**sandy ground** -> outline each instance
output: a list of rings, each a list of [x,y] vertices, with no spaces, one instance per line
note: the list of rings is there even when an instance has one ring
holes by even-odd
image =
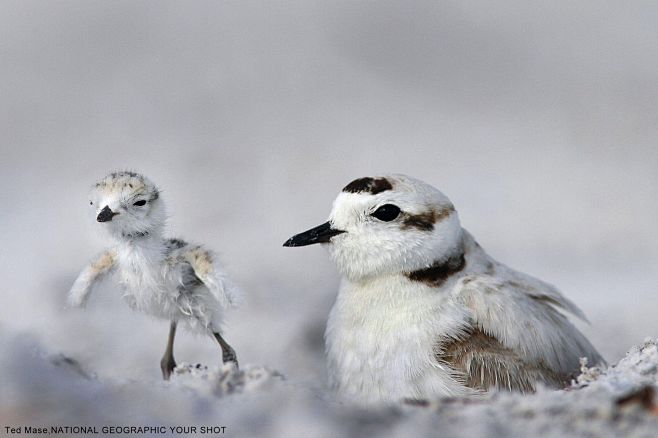
[[[558,391],[543,389],[532,395],[494,393],[481,398],[432,400],[389,406],[363,408],[337,402],[324,392],[288,380],[279,372],[261,366],[249,366],[239,371],[232,366],[210,367],[199,364],[180,364],[169,382],[132,379],[100,378],[73,358],[45,353],[38,345],[31,344],[21,335],[0,338],[1,367],[5,383],[0,389],[0,409],[4,426],[61,427],[94,426],[100,433],[107,427],[165,427],[158,435],[176,435],[176,429],[197,436],[204,435],[202,428],[218,431],[222,428],[226,436],[257,436],[270,437],[293,436],[323,437],[398,436],[447,436],[483,436],[498,437],[521,436],[654,436],[658,426],[658,348],[656,340],[649,340],[632,348],[620,362],[606,369],[583,367],[580,375],[568,390]]]

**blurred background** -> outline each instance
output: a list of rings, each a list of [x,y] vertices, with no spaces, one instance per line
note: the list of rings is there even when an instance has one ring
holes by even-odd
[[[322,334],[340,280],[326,252],[320,247],[290,249],[280,246],[289,236],[326,221],[333,198],[353,178],[387,172],[407,173],[433,184],[449,196],[460,212],[462,223],[497,260],[556,285],[586,312],[592,325],[578,324],[611,363],[619,359],[631,345],[658,334],[658,6],[656,2],[399,1],[171,2],[163,1],[0,1],[0,205],[2,288],[0,299],[0,332],[28,334],[50,352],[71,355],[102,378],[125,376],[159,382],[168,324],[128,310],[114,281],[109,280],[94,295],[85,311],[64,309],[65,295],[82,266],[105,246],[88,214],[87,195],[90,185],[113,169],[142,171],[160,186],[170,214],[169,234],[204,243],[219,252],[228,272],[245,291],[247,303],[231,316],[227,336],[244,364],[265,364],[284,372],[292,382],[323,386]],[[177,361],[218,363],[220,355],[213,341],[181,333],[176,344]]]

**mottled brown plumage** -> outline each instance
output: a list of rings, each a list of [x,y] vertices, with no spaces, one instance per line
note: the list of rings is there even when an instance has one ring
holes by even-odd
[[[485,391],[494,388],[527,393],[536,391],[536,382],[541,382],[550,387],[559,388],[563,387],[568,383],[572,376],[558,374],[540,362],[533,363],[527,358],[523,358],[516,352],[506,347],[496,338],[477,328],[472,328],[463,337],[442,344],[436,356],[439,361],[450,366],[456,373],[458,378],[467,386],[476,390]]]

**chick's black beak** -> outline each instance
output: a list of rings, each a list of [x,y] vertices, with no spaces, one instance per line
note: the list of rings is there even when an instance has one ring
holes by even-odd
[[[294,247],[303,246],[320,243],[328,243],[333,236],[344,233],[345,231],[332,228],[330,221],[326,223],[294,236],[287,240],[283,245],[285,247]]]
[[[105,206],[100,212],[97,217],[97,221],[100,222],[104,222],[111,221],[114,216],[118,214],[118,213],[112,211],[109,207],[110,206]]]

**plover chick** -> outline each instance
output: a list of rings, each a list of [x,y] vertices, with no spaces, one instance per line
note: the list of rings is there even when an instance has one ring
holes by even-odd
[[[556,388],[564,387],[579,368],[579,358],[587,357],[590,364],[603,363],[602,358],[584,336],[564,315],[563,310],[584,319],[582,312],[551,285],[512,269],[492,259],[460,224],[457,212],[447,197],[430,185],[404,175],[359,178],[346,186],[334,201],[328,222],[289,239],[283,246],[293,247],[321,243],[326,245],[343,278],[336,301],[330,313],[325,335],[328,372],[331,386],[343,397],[364,403],[478,394],[493,389],[532,392],[540,385]]]
[[[223,361],[238,364],[235,352],[222,336],[222,322],[224,311],[235,304],[239,294],[238,290],[223,272],[212,252],[199,245],[189,244],[182,240],[165,238],[163,234],[166,217],[164,203],[156,186],[144,176],[133,172],[124,171],[109,174],[91,189],[89,204],[98,225],[113,242],[114,246],[103,252],[82,270],[69,292],[68,303],[74,306],[84,306],[94,286],[107,274],[114,272],[118,273],[118,280],[123,289],[123,297],[132,308],[170,321],[169,335],[161,365],[163,377],[167,381],[176,365],[173,353],[174,339],[178,323],[182,322],[194,332],[211,335],[221,346]]]

